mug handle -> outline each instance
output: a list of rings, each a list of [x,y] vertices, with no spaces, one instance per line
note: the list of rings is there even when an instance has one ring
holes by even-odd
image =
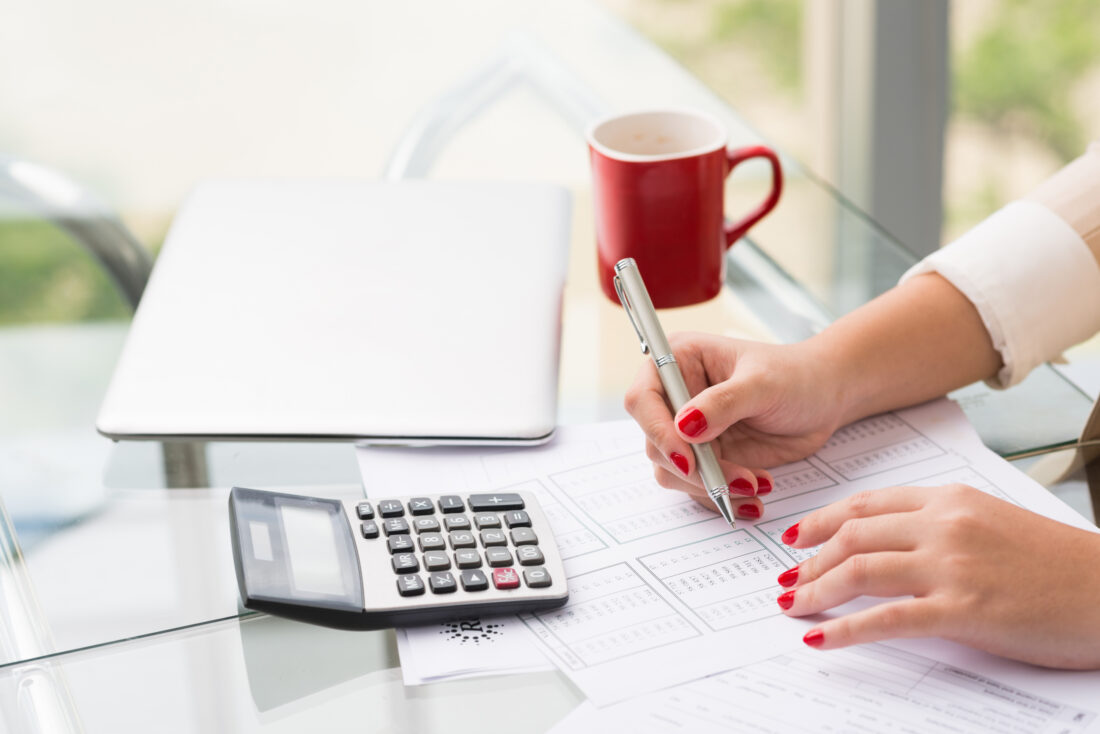
[[[726,177],[728,177],[735,167],[744,161],[752,158],[763,157],[769,161],[772,169],[772,188],[766,199],[754,210],[737,223],[726,223],[724,227],[726,245],[727,249],[747,233],[749,229],[773,209],[778,202],[783,188],[783,177],[782,170],[777,154],[767,146],[757,145],[726,151],[727,161]]]

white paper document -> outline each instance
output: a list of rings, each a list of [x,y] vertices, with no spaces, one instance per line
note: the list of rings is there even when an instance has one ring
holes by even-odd
[[[778,574],[808,558],[814,550],[794,550],[779,542],[782,532],[809,512],[857,491],[901,484],[923,486],[961,482],[1064,521],[1087,527],[1087,522],[1039,486],[984,448],[956,405],[945,400],[867,419],[839,430],[816,455],[772,470],[775,488],[765,499],[765,517],[756,523],[740,522],[736,530],[682,493],[661,488],[654,481],[640,430],[630,421],[560,428],[558,437],[547,446],[518,449],[360,449],[359,458],[367,495],[377,497],[508,488],[536,493],[548,516],[566,564],[570,602],[559,610],[521,617],[548,656],[599,707],[717,673],[805,651],[801,638],[812,623],[783,616],[776,603]]]
[[[871,644],[823,653],[804,648],[652,695],[600,709],[586,701],[551,730],[557,734],[598,734],[618,730],[641,734],[688,732],[695,734],[750,732],[757,734],[787,734],[800,731],[827,732],[987,732],[1003,734],[1080,734],[1097,728],[1100,699],[1095,695],[1100,678],[1097,674],[1032,670],[1030,676],[1045,678],[1047,693],[1035,693],[1033,679],[1028,689],[889,645]]]
[[[456,620],[440,624],[397,630],[397,642],[404,685],[415,685],[489,675],[501,675],[544,671],[555,669],[526,628],[514,614],[497,617],[484,617]]]

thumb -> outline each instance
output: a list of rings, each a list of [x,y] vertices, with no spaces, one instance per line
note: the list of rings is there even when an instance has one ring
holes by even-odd
[[[758,389],[754,389],[735,375],[722,382],[705,389],[680,408],[675,417],[678,434],[691,443],[711,442],[733,424],[756,415],[760,402]]]

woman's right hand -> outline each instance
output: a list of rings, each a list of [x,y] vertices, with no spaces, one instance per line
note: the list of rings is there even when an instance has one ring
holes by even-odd
[[[838,426],[842,411],[841,384],[829,368],[828,360],[815,353],[812,344],[772,345],[699,333],[671,334],[670,343],[690,393],[695,396],[673,416],[652,360],[648,360],[626,394],[624,405],[646,434],[648,456],[654,463],[656,480],[663,486],[688,492],[703,505],[713,508],[696,473],[691,443],[713,442],[740,518],[759,518],[763,507],[755,496],[772,491],[771,477],[762,469],[804,458],[820,448]]]

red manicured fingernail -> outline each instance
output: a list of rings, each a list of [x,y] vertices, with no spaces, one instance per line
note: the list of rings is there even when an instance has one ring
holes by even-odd
[[[704,432],[707,428],[707,422],[703,414],[697,408],[693,408],[680,418],[678,425],[681,432],[690,437],[695,437]]]
[[[764,495],[770,493],[773,489],[772,481],[764,476],[757,476],[757,495]]]
[[[802,641],[808,646],[816,648],[821,646],[824,641],[824,633],[819,629],[813,629],[805,634]]]
[[[760,509],[756,505],[749,503],[737,507],[736,512],[737,516],[743,519],[749,519],[753,520],[758,519],[761,515]]]
[[[669,457],[672,462],[680,472],[686,476],[689,471],[689,466],[686,457],[681,454],[676,452],[672,452]]]
[[[729,483],[728,487],[731,493],[747,497],[753,497],[756,493],[751,482],[743,478],[739,477]]]
[[[790,545],[797,541],[799,533],[799,524],[797,523],[787,529],[781,536],[781,541],[786,544]]]
[[[797,581],[799,573],[799,567],[796,566],[781,573],[778,578],[778,583],[784,587],[789,587],[794,585]]]
[[[777,602],[780,607],[785,610],[790,609],[794,602],[794,597],[795,591],[791,590],[783,593],[777,597]]]

